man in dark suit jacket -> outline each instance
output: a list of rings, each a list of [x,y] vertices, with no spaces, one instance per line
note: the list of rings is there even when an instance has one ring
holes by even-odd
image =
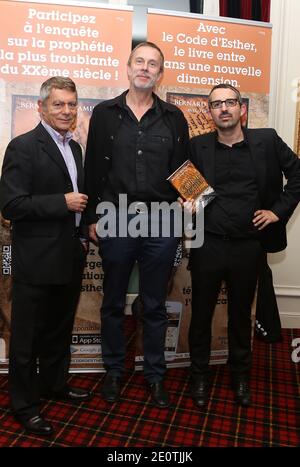
[[[204,210],[204,245],[200,248],[191,249],[192,301],[192,316],[189,337],[191,361],[191,393],[196,406],[203,406],[208,402],[209,386],[209,365],[212,315],[222,279],[226,281],[228,293],[228,328],[229,364],[232,382],[237,403],[243,406],[250,405],[249,375],[251,366],[251,306],[256,286],[258,271],[265,251],[272,252],[280,251],[286,247],[286,225],[300,199],[300,160],[272,129],[242,129],[240,119],[246,110],[238,90],[228,84],[221,84],[213,88],[209,95],[209,108],[216,127],[216,132],[196,137],[191,140],[191,159],[217,193],[216,197]],[[288,182],[283,190],[283,173]]]
[[[9,363],[9,383],[12,409],[16,418],[28,432],[49,436],[53,431],[51,424],[40,416],[40,396],[85,401],[90,395],[86,390],[68,387],[67,382],[70,359],[70,344],[75,311],[79,297],[86,252],[79,230],[81,214],[87,204],[87,196],[81,192],[83,188],[83,173],[81,147],[72,138],[70,130],[75,125],[77,113],[77,93],[75,85],[69,78],[53,77],[42,84],[38,108],[42,121],[35,129],[12,140],[8,145],[5,155],[0,186],[0,206],[3,216],[12,221],[12,273],[13,277],[11,333]],[[37,374],[37,357],[39,361],[39,374]]]

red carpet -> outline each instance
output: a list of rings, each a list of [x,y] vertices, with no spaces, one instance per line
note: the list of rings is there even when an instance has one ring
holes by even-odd
[[[108,447],[113,454],[114,448],[127,447],[175,448],[192,447],[300,447],[300,363],[294,363],[291,358],[292,348],[292,340],[300,336],[300,330],[284,330],[284,342],[274,344],[266,344],[255,339],[253,351],[253,366],[251,384],[253,403],[250,408],[240,408],[234,403],[233,393],[229,387],[229,374],[225,365],[212,366],[213,385],[209,404],[206,409],[200,410],[193,405],[188,393],[188,369],[169,369],[165,387],[171,392],[172,408],[162,410],[153,407],[141,372],[134,372],[130,368],[126,371],[120,403],[110,405],[102,400],[99,394],[103,374],[91,374],[71,375],[69,383],[80,387],[93,389],[94,397],[90,402],[78,406],[64,402],[44,401],[42,412],[55,428],[55,435],[50,438],[43,438],[25,434],[10,413],[9,406],[7,375],[0,375],[0,447]]]

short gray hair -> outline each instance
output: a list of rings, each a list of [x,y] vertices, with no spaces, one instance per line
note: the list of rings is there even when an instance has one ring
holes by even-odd
[[[71,92],[76,93],[76,101],[77,99],[77,91],[75,83],[69,78],[57,76],[56,77],[52,77],[42,83],[40,90],[40,99],[43,103],[44,102],[48,99],[53,88],[54,89],[65,89],[70,91]]]
[[[136,50],[140,48],[141,47],[150,47],[158,51],[160,55],[161,59],[160,71],[162,72],[164,69],[164,55],[160,48],[154,43],[153,42],[145,41],[136,45],[131,52],[129,57],[128,60],[127,65],[131,65],[132,58]]]

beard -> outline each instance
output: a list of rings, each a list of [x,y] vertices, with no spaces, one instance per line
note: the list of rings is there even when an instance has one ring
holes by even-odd
[[[217,127],[221,129],[233,129],[240,124],[240,116],[233,118],[233,117],[230,113],[226,112],[223,112],[219,117],[216,122],[215,121]],[[226,116],[231,117],[230,120],[225,121],[221,119],[222,115],[224,117]]]
[[[154,87],[156,83],[156,77],[152,77],[154,78],[150,78],[148,81],[144,82],[136,81],[140,78],[134,79],[134,87],[137,89],[149,89]]]
[[[130,71],[128,74],[128,78],[131,84],[135,89],[142,90],[150,89],[154,88],[157,82],[160,75],[160,73],[152,74],[145,72],[143,73],[140,69],[139,73],[138,71],[134,71],[134,72]],[[143,77],[148,79],[144,80],[142,79]]]

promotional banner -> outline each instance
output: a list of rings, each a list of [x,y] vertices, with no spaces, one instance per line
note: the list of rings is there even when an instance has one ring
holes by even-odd
[[[165,57],[165,71],[158,92],[161,98],[179,107],[183,112],[188,122],[190,137],[214,131],[214,124],[210,116],[207,102],[210,89],[217,84],[228,83],[238,88],[247,107],[247,112],[242,121],[242,125],[252,127],[268,127],[271,43],[271,24],[227,18],[209,18],[202,15],[186,14],[167,11],[148,9],[148,39],[160,47]],[[166,355],[168,366],[189,365],[188,332],[191,315],[191,278],[187,269],[189,252],[184,249],[181,262],[174,273],[173,284],[168,297],[167,308],[169,323],[166,340]],[[227,340],[227,299],[226,284],[223,282],[215,309],[212,330],[211,363],[224,363],[228,357]],[[140,369],[143,358],[141,343],[137,350],[136,367]],[[254,317],[255,311],[255,299],[251,310]],[[140,326],[140,342],[142,342],[142,330]],[[170,341],[173,343],[168,351]]]
[[[7,145],[11,138],[30,130],[38,123],[37,100],[41,83],[51,76],[59,75],[72,77],[78,87],[79,97],[78,119],[74,137],[85,150],[89,119],[94,106],[102,100],[111,98],[121,93],[127,86],[126,65],[131,49],[132,31],[132,12],[130,8],[110,7],[93,3],[64,2],[56,3],[17,1],[1,1],[2,27],[0,33],[0,166]],[[163,99],[180,107],[187,118],[191,137],[215,129],[207,108],[207,98],[210,88],[219,82],[228,82],[240,88],[247,111],[243,124],[252,127],[266,127],[268,122],[270,54],[271,50],[271,25],[221,18],[210,19],[203,16],[150,10],[148,16],[148,39],[160,46],[166,58],[164,78],[157,92]],[[97,248],[91,244],[83,277],[82,291],[72,336],[72,371],[97,371],[103,369],[101,355],[100,314],[103,274]],[[191,310],[191,284],[188,266],[189,252],[183,248],[176,256],[166,305],[169,321],[166,339],[166,357],[169,366],[189,365],[188,334]],[[0,279],[0,371],[7,371],[8,356],[11,291],[11,265],[10,224],[1,219],[0,228],[1,272]],[[227,355],[227,319],[226,314],[227,298],[224,284],[218,299],[213,326],[212,362],[224,362]],[[143,358],[142,343],[142,310],[138,302],[138,271],[135,267],[129,286],[126,313],[133,311],[138,324],[137,335],[136,366],[140,369]],[[10,26],[11,18],[17,19]]]
[[[50,77],[59,75],[73,79],[77,86],[79,98],[78,117],[74,137],[81,145],[84,153],[90,116],[95,105],[105,99],[109,99],[121,93],[128,85],[126,70],[127,60],[131,50],[132,34],[132,7],[100,5],[96,3],[63,1],[59,2],[17,1],[1,1],[0,62],[0,167],[2,163],[6,146],[12,138],[34,128],[40,120],[37,108],[40,85]],[[100,314],[99,310],[102,297],[102,270],[96,247],[91,245],[83,278],[82,292],[74,326],[72,342],[72,360],[71,369],[78,371],[98,370],[102,366],[100,340]],[[0,226],[1,271],[0,283],[0,371],[7,371],[9,343],[11,292],[11,244],[10,225],[2,219]]]
[[[239,88],[243,93],[269,94],[270,70],[271,35],[271,24],[227,18],[218,18],[210,19],[200,15],[185,15],[157,10],[148,10],[148,39],[157,44],[162,50],[165,56],[165,71],[162,85],[167,86],[186,86],[201,89],[208,89],[218,84],[227,83]]]
[[[45,3],[12,1],[1,1],[1,25],[0,37],[1,45],[0,58],[1,62],[0,73],[4,80],[40,82],[41,77],[45,79],[57,75],[73,79],[78,85],[107,86],[126,86],[127,81],[125,71],[128,48],[128,40],[131,35],[131,13],[113,9],[109,9],[86,2],[81,7],[73,5],[69,2],[64,6],[53,2],[49,4]],[[111,32],[118,31],[117,35]]]
[[[1,1],[0,56],[0,111],[1,127],[0,150],[1,163],[7,143],[11,140],[13,123],[12,118],[13,107],[17,102],[16,96],[38,96],[41,83],[52,76],[60,76],[69,77],[74,80],[78,88],[80,98],[93,99],[107,99],[115,96],[127,87],[126,63],[131,50],[132,30],[132,12],[130,7],[115,7],[93,3],[65,2],[48,4],[44,2],[10,1]],[[26,103],[27,107],[18,107],[18,111],[28,111],[34,118],[36,106],[36,102]],[[21,132],[31,129],[33,121],[22,117],[23,125]]]

